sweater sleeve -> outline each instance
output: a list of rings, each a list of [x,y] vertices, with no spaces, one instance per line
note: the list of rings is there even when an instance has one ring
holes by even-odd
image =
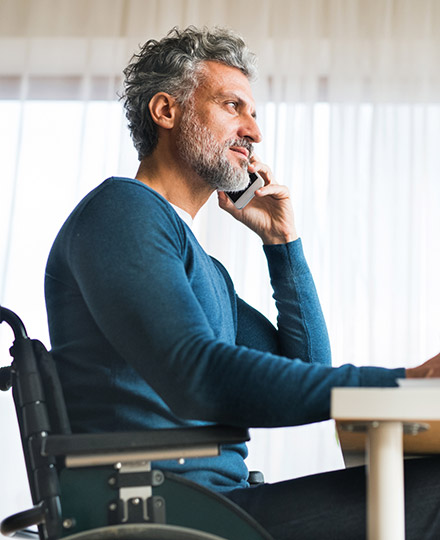
[[[331,356],[329,339],[324,318],[312,276],[304,256],[301,240],[300,239],[285,245],[264,246],[269,268],[276,306],[278,311],[277,328],[260,313],[238,297],[237,302],[237,343],[242,345],[310,363],[318,363],[331,366]]]
[[[328,419],[331,388],[335,386],[394,386],[396,377],[403,377],[403,371],[369,367],[359,368],[349,365],[338,368],[309,363],[224,342],[216,338],[188,280],[186,268],[192,261],[182,259],[185,240],[165,203],[150,209],[134,191],[127,196],[107,197],[104,190],[98,204],[94,198],[84,209],[75,226],[67,249],[70,267],[87,306],[97,326],[115,351],[137,370],[179,417],[250,427],[286,426]],[[288,337],[286,343],[296,339]]]
[[[280,354],[292,358],[298,358],[305,362],[331,365],[331,358],[330,345],[326,325],[313,279],[303,252],[301,239],[286,244],[276,245],[265,245],[264,249],[268,262],[271,281],[278,314],[278,338],[280,349]]]

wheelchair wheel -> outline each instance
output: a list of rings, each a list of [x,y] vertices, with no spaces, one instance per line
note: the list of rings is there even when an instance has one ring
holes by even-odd
[[[147,524],[131,524],[127,525],[118,525],[103,527],[81,532],[70,536],[64,537],[63,540],[227,540],[222,537],[197,530],[169,525]]]

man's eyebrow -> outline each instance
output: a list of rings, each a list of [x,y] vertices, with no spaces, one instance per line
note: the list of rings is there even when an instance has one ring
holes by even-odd
[[[225,93],[221,93],[217,96],[221,99],[233,99],[233,100],[237,101],[240,106],[249,104],[249,103],[234,92],[223,92]],[[257,118],[257,114],[255,109],[253,109],[251,113],[251,116],[255,119]]]

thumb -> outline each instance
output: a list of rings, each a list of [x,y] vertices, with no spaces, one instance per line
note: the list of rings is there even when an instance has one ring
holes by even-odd
[[[229,198],[226,194],[226,193],[222,191],[218,191],[217,193],[218,197],[218,203],[220,208],[224,210],[230,214],[234,217],[238,217],[236,216],[239,215],[240,210],[237,209]]]

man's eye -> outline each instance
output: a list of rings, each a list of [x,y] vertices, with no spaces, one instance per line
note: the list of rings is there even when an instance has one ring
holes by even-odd
[[[234,101],[227,102],[227,106],[234,109],[235,110],[237,109],[238,105],[238,103]]]

